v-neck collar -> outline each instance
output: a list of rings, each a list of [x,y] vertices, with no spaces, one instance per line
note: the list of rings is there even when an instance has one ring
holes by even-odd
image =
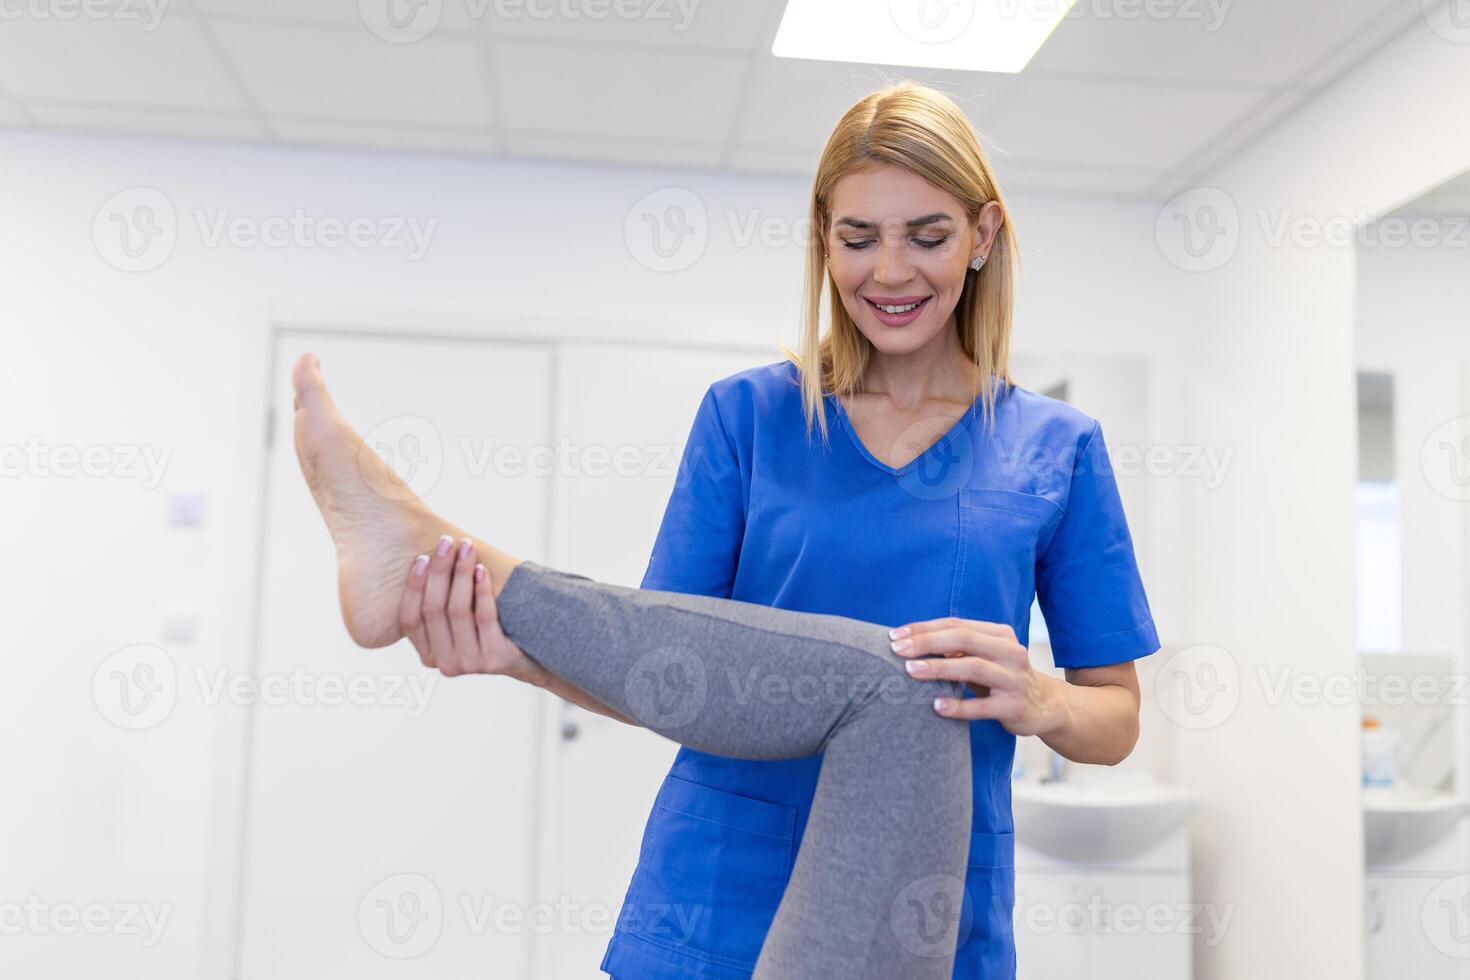
[[[858,435],[839,397],[833,393],[827,396],[857,452],[872,465],[892,476],[902,476],[923,463],[932,453],[948,444],[958,435],[967,430],[970,422],[978,412],[984,396],[984,391],[977,395],[968,408],[941,437],[900,468],[891,467],[872,454]],[[999,379],[993,379],[992,384],[993,388]]]

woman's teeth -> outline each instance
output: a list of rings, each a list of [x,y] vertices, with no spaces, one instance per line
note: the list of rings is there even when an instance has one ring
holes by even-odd
[[[896,314],[907,312],[917,308],[923,301],[900,306],[895,306],[878,304],[874,304],[879,309],[887,313]]]

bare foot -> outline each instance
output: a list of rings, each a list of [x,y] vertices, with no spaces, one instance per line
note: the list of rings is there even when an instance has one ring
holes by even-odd
[[[407,570],[418,556],[432,551],[440,535],[458,531],[435,516],[342,418],[325,386],[317,357],[307,352],[297,361],[291,375],[295,396],[295,445],[299,463],[337,550],[340,606],[349,635],[360,646],[371,648],[387,646],[404,636],[396,619]]]

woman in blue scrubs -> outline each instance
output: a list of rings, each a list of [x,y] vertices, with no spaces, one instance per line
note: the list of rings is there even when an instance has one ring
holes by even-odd
[[[814,181],[802,350],[785,361],[747,370],[711,385],[700,404],[642,587],[738,599],[788,609],[911,626],[906,655],[945,653],[927,675],[965,681],[972,695],[942,709],[970,721],[974,810],[964,908],[954,978],[997,980],[1014,976],[1014,879],[1010,776],[1016,735],[1035,735],[1075,762],[1113,764],[1128,756],[1138,736],[1138,687],[1132,661],[1159,648],[1100,426],[1078,409],[1010,384],[1007,365],[1016,245],[999,190],[970,123],[949,98],[924,86],[902,83],[862,99],[842,117],[824,150]],[[821,757],[779,762],[736,760],[682,748],[656,799],[619,923],[601,967],[619,980],[748,979],[783,892],[810,808]],[[1032,671],[1026,649],[1033,596],[1046,617],[1054,659],[1066,680]],[[829,331],[818,337],[819,301],[825,291],[832,312]]]
[[[1001,980],[1015,974],[1013,836],[1009,780],[1017,735],[1034,735],[1075,762],[1112,764],[1128,756],[1138,736],[1139,693],[1132,661],[1159,648],[1100,425],[1076,408],[1012,385],[1007,368],[1016,244],[1002,199],[973,128],[952,101],[928,87],[903,82],[862,99],[842,117],[823,152],[814,185],[801,350],[783,361],[744,371],[710,385],[699,406],[642,586],[899,626],[892,645],[916,678],[961,682],[964,698],[936,698],[934,711],[968,721],[973,811],[963,906],[927,908],[939,936],[958,924],[955,978]],[[686,749],[680,749],[646,825],[639,861],[601,968],[620,980],[747,980],[788,883],[811,809],[822,758],[754,762]],[[1039,601],[1062,680],[1032,669],[1026,648],[1032,599]],[[551,678],[540,686],[593,710],[629,720],[571,684]],[[819,333],[822,294],[832,310],[829,328]],[[415,638],[427,665],[436,657]]]

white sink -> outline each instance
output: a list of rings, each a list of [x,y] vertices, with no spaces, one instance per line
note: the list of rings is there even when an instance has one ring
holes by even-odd
[[[1470,811],[1470,800],[1429,790],[1366,787],[1363,792],[1365,855],[1368,865],[1392,864],[1416,855],[1439,841],[1453,829],[1456,823]]]
[[[1130,858],[1153,847],[1182,825],[1197,806],[1197,797],[1182,789],[1159,785],[1114,788],[1065,782],[1012,784],[1013,813],[1017,840],[1031,849],[1060,860],[1083,862],[1113,861]]]

